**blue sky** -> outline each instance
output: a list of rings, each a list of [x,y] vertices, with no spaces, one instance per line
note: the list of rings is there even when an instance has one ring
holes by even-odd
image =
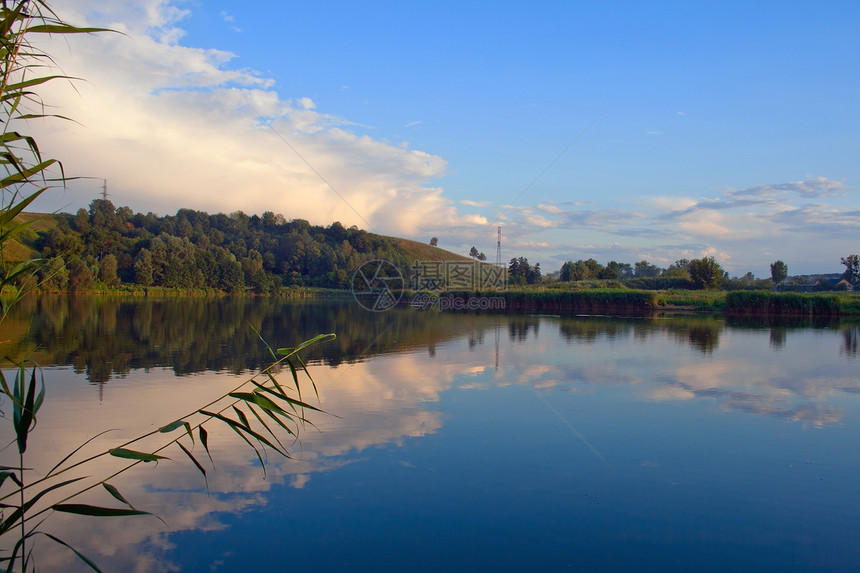
[[[769,263],[781,258],[792,273],[841,272],[840,257],[858,252],[860,152],[860,6],[851,2],[800,3],[540,2],[531,4],[496,2],[317,2],[103,1],[96,12],[85,0],[67,0],[54,7],[74,22],[110,26],[126,34],[70,39],[48,45],[64,72],[86,79],[73,89],[52,87],[51,101],[81,124],[37,126],[47,147],[74,174],[106,179],[114,203],[167,215],[184,206],[209,211],[259,213],[270,210],[323,225],[334,221],[422,241],[438,236],[442,247],[465,254],[473,244],[494,260],[496,227],[503,226],[503,257],[524,256],[551,272],[566,260],[647,261],[665,267],[678,259],[712,255],[734,275],[769,276]],[[88,179],[52,196],[39,208],[72,210],[86,205],[99,193],[102,182]]]

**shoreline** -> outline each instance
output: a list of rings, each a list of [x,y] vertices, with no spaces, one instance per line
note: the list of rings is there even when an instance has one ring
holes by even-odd
[[[717,313],[741,317],[794,316],[860,316],[860,293],[802,293],[763,291],[657,291],[626,289],[589,289],[585,290],[530,289],[526,290],[454,291],[431,293],[420,291],[404,291],[398,306],[409,306],[416,296],[455,298],[462,303],[461,309],[478,308],[474,303],[490,298],[503,301],[502,306],[478,312],[526,313],[554,311],[641,316],[661,312]],[[254,297],[320,299],[352,298],[352,291],[314,287],[287,287],[274,294],[234,293],[206,289],[136,288],[130,286],[124,289],[96,289],[84,292],[31,292],[24,296],[91,296],[143,298],[224,297]]]

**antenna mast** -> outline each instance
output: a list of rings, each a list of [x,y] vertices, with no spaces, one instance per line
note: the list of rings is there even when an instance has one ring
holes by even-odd
[[[107,201],[108,194],[107,189],[107,184],[106,179],[103,179],[102,200]]]
[[[498,266],[502,266],[501,243],[501,226],[499,226],[497,233],[497,241],[496,264]]]

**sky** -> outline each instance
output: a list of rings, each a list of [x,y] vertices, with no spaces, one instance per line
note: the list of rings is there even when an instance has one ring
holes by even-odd
[[[435,236],[443,248],[466,255],[472,245],[495,261],[497,228],[502,227],[502,260],[523,256],[549,273],[568,260],[642,261],[665,267],[682,258],[713,257],[734,276],[770,277],[770,262],[784,260],[791,275],[842,272],[841,257],[860,252],[860,41],[860,4],[853,2],[445,2],[235,2],[200,0],[100,0],[63,0],[51,5],[71,23],[110,27],[118,32],[42,41],[62,73],[82,79],[46,86],[42,97],[57,113],[75,119],[34,122],[29,126],[46,155],[61,159],[67,175],[83,177],[41,199],[34,210],[74,212],[100,196],[105,179],[111,202],[166,216],[184,207],[209,212],[279,213],[323,226],[334,222],[426,242]]]

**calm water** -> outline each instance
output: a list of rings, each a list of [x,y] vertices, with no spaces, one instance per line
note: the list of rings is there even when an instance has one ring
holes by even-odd
[[[356,571],[673,571],[852,571],[860,567],[860,491],[860,394],[857,322],[736,323],[721,317],[672,316],[641,318],[478,315],[397,310],[372,314],[349,302],[293,303],[263,299],[124,301],[90,298],[32,300],[20,311],[37,315],[31,323],[14,317],[4,325],[2,353],[27,351],[44,366],[48,395],[26,464],[43,472],[93,434],[115,428],[97,441],[110,446],[166,423],[234,386],[266,362],[266,353],[249,324],[275,345],[288,345],[322,332],[337,332],[338,339],[308,354],[323,410],[292,447],[294,461],[271,456],[265,477],[252,451],[226,429],[213,428],[208,494],[200,473],[179,453],[156,466],[150,463],[111,480],[136,507],[158,514],[168,525],[150,517],[101,519],[52,516],[45,525],[111,571],[351,570]],[[75,560],[41,542],[36,557],[43,570],[75,570]],[[99,461],[86,469],[93,476],[111,469]],[[110,503],[102,491],[90,501]]]

